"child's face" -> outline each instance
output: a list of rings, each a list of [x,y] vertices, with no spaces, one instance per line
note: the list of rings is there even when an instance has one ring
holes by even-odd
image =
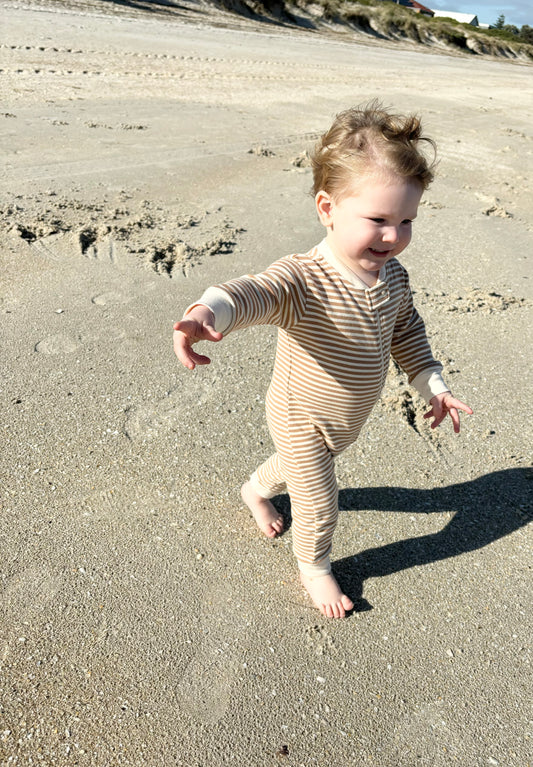
[[[328,231],[327,240],[335,256],[353,271],[364,279],[369,277],[374,280],[382,266],[405,249],[411,240],[412,222],[415,218],[423,189],[418,182],[391,175],[386,176],[370,175],[361,180],[358,190],[335,201],[327,192],[319,192],[316,197],[317,210],[321,221]]]

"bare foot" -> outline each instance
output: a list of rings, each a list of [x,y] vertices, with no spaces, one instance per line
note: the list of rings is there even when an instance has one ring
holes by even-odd
[[[276,510],[272,503],[258,494],[253,488],[250,482],[246,482],[241,489],[241,495],[244,502],[250,510],[259,528],[266,536],[271,538],[275,537],[283,532],[283,518]]]
[[[300,577],[303,585],[311,597],[315,605],[322,613],[325,617],[332,618],[345,618],[346,612],[355,608],[352,600],[342,592],[336,580],[332,574],[313,577],[304,574],[300,571]]]

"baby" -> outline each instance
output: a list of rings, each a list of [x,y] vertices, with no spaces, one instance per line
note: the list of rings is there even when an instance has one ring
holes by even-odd
[[[317,607],[327,617],[341,618],[354,606],[332,575],[329,557],[338,514],[338,492],[333,459],[356,440],[384,385],[391,354],[432,409],[425,414],[434,429],[449,414],[456,434],[460,428],[458,410],[470,414],[472,410],[452,395],[441,375],[442,365],[433,358],[422,320],[414,306],[406,270],[396,258],[408,245],[421,196],[433,179],[432,167],[421,147],[434,147],[432,140],[423,136],[418,117],[393,115],[377,102],[340,113],[316,146],[312,159],[316,208],[327,237],[307,253],[283,257],[260,274],[245,276],[208,289],[174,326],[174,351],[184,366],[191,369],[211,361],[191,348],[200,340],[218,342],[228,333],[260,323],[278,326],[278,343],[273,375],[266,399],[267,419],[276,452],[253,473],[240,492],[262,532],[271,538],[283,533],[283,519],[269,499],[287,489],[291,502],[293,547],[303,585]]]

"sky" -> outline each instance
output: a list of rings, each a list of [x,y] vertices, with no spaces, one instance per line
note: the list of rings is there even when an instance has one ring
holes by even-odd
[[[419,0],[434,10],[445,10],[466,13],[476,14],[480,23],[487,23],[494,24],[500,14],[504,14],[506,23],[518,26],[526,25],[533,26],[533,6],[530,0],[430,0],[426,2]]]

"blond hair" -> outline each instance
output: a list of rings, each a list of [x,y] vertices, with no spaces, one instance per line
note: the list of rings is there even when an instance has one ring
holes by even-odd
[[[323,190],[335,198],[342,197],[357,187],[358,180],[367,175],[382,172],[418,181],[425,190],[432,181],[436,155],[436,146],[432,139],[422,135],[421,120],[415,115],[393,115],[378,101],[372,101],[368,105],[352,108],[338,114],[329,130],[324,134],[316,145],[311,158],[314,180],[313,189],[314,195]],[[432,149],[433,157],[430,161],[421,150],[421,142]]]

